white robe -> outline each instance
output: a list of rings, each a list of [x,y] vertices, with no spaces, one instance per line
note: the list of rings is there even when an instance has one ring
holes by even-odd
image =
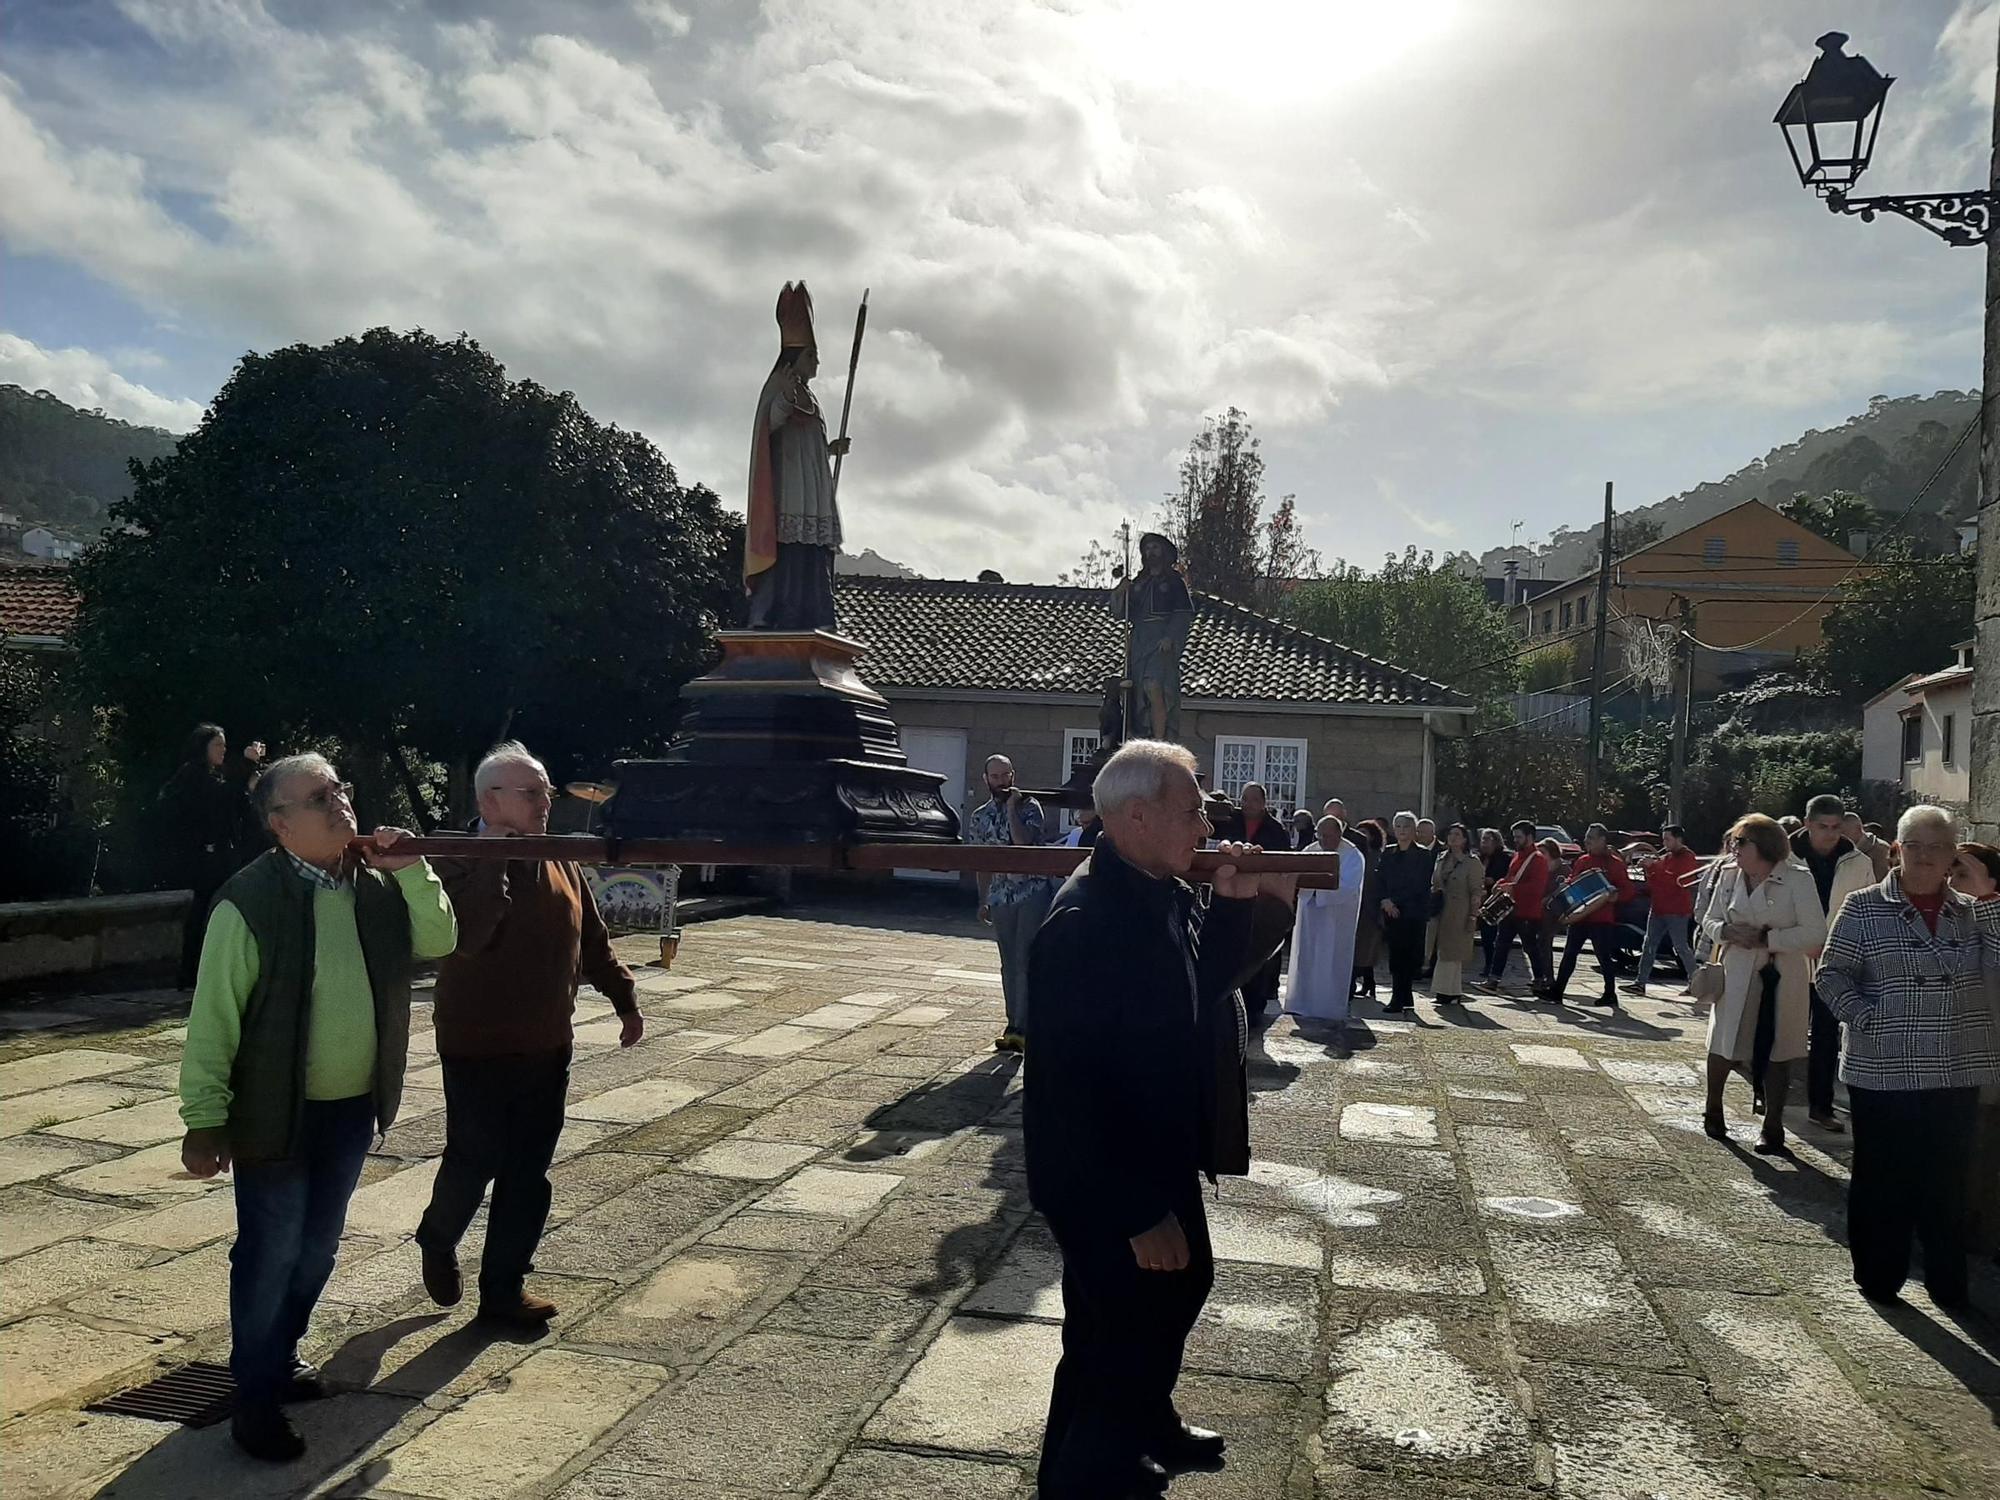
[[[1364,855],[1353,843],[1343,840],[1340,847],[1341,864],[1340,887],[1336,890],[1303,889],[1298,893],[1285,1012],[1301,1018],[1333,1023],[1343,1023],[1349,1015],[1356,928],[1365,874]],[[1303,853],[1324,853],[1316,840]]]

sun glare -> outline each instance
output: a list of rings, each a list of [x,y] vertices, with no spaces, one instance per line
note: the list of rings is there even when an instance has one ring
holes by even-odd
[[[1129,0],[1094,13],[1087,24],[1096,46],[1112,72],[1138,86],[1216,91],[1248,104],[1291,104],[1388,69],[1419,47],[1435,44],[1457,16],[1462,0],[1236,0],[1219,6],[1202,0]]]

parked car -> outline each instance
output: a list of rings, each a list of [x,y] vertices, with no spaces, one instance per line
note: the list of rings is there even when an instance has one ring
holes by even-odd
[[[1536,842],[1551,838],[1556,841],[1565,860],[1574,861],[1582,852],[1581,847],[1561,825],[1537,825],[1535,833]]]

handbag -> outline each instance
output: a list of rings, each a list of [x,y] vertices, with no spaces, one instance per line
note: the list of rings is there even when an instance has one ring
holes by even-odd
[[[1689,995],[1697,1002],[1711,1004],[1719,1002],[1725,990],[1725,970],[1719,958],[1722,944],[1717,943],[1708,961],[1701,964],[1690,978],[1687,987]]]

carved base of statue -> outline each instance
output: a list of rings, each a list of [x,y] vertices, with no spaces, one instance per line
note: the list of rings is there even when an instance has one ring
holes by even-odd
[[[617,763],[617,794],[606,807],[608,833],[615,838],[721,839],[737,844],[830,844],[885,841],[958,842],[959,816],[941,794],[944,777],[909,766],[886,700],[863,682],[854,669],[864,645],[827,631],[756,631],[719,632],[723,659],[716,669],[682,689],[688,707],[681,738],[665,759]]]

